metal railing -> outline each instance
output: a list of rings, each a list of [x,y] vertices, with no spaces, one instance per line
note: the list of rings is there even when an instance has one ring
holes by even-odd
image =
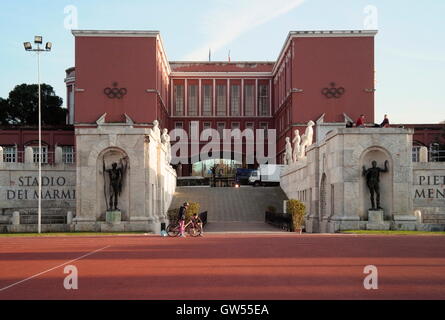
[[[445,147],[443,146],[430,146],[428,149],[428,162],[445,162]],[[420,160],[420,146],[413,146],[412,151],[412,161],[415,162],[419,162]]]
[[[15,154],[7,153],[4,152],[3,157],[3,162],[8,163],[21,163],[25,162],[25,151],[16,151]],[[74,151],[69,153],[62,153],[62,162],[68,164],[75,164],[76,154]],[[55,152],[49,152],[43,153],[42,164],[51,164],[55,163]],[[38,154],[34,154],[33,161],[34,159],[34,163],[38,163]]]
[[[42,224],[67,224],[67,216],[65,215],[48,215],[42,214],[41,221]],[[38,222],[38,217],[37,213],[27,213],[25,214],[21,213],[20,216],[20,224],[28,225],[37,224]]]

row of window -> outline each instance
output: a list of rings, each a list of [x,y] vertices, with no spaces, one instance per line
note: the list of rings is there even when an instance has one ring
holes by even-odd
[[[428,161],[431,162],[441,162],[445,161],[445,150],[438,145],[433,143],[429,146],[428,151]],[[420,150],[421,146],[413,146],[412,151],[412,161],[415,162],[419,162],[420,160]]]
[[[244,94],[243,109],[241,106],[242,98],[241,85],[237,84],[231,84],[229,94],[227,91],[227,85],[218,83],[215,87],[215,114],[213,108],[213,86],[206,84],[201,86],[201,116],[255,116],[255,84],[244,84]],[[189,116],[199,116],[199,94],[198,85],[194,84],[188,85],[187,100],[187,113],[185,109],[185,93],[183,84],[174,84],[174,116],[183,116],[187,114]],[[269,85],[261,84],[258,87],[258,105],[257,116],[270,116],[269,93]]]
[[[19,154],[24,152],[22,151],[18,151],[16,146],[3,146],[3,161],[5,162],[14,163],[19,162]],[[62,146],[62,161],[65,163],[74,163],[74,146]],[[39,146],[32,146],[33,152],[33,163],[39,163]],[[42,145],[42,163],[48,163],[48,147]],[[25,160],[21,156],[21,161]]]
[[[226,122],[217,122],[216,126],[216,130],[218,131],[220,135],[222,135],[224,129],[228,129],[228,127],[226,127]],[[267,122],[260,122],[259,125],[259,129],[265,130],[264,131],[266,139],[267,137],[267,132],[269,125]],[[241,129],[240,124],[240,122],[231,122],[230,125],[230,129],[234,130],[237,129]],[[204,121],[203,123],[202,121],[202,130],[208,129],[212,128],[212,122],[208,122]],[[245,129],[247,129],[254,130],[255,128],[254,122],[246,122],[245,125]],[[185,129],[184,127],[184,123],[179,121],[178,121],[176,122],[175,123],[175,129]],[[191,130],[193,122],[191,120],[189,123],[189,132],[191,132]],[[193,121],[198,123],[198,132],[199,130],[199,122],[197,121]]]

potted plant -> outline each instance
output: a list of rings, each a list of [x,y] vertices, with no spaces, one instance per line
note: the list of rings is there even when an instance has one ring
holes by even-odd
[[[305,206],[301,201],[293,199],[291,199],[287,201],[287,211],[292,217],[292,221],[294,229],[294,231],[299,233],[300,234],[302,233],[302,229],[303,227],[306,210]]]

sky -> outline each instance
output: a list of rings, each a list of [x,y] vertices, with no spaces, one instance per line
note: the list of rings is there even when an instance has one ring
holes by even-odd
[[[0,97],[6,98],[16,84],[37,82],[37,61],[35,55],[23,49],[23,41],[33,41],[34,35],[42,35],[45,41],[53,42],[53,51],[41,55],[41,81],[54,86],[57,95],[65,99],[64,71],[74,65],[74,40],[70,29],[151,30],[160,30],[168,60],[207,60],[210,47],[212,52],[212,60],[227,60],[229,49],[232,61],[275,61],[290,30],[330,30],[375,29],[379,31],[375,39],[376,92],[375,117],[377,122],[387,113],[392,123],[437,123],[445,120],[444,86],[445,64],[445,0],[404,1],[398,0],[338,0],[334,2],[326,0],[129,0],[20,0],[16,1],[0,0]]]

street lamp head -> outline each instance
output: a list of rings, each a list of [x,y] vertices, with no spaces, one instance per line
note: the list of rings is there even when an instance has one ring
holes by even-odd
[[[27,50],[28,51],[32,49],[32,46],[30,42],[24,42],[24,46],[25,50]]]
[[[47,42],[45,48],[47,51],[50,51],[52,47],[52,43],[51,42]]]
[[[34,41],[35,44],[42,44],[43,42],[43,37],[41,36],[35,36]]]

